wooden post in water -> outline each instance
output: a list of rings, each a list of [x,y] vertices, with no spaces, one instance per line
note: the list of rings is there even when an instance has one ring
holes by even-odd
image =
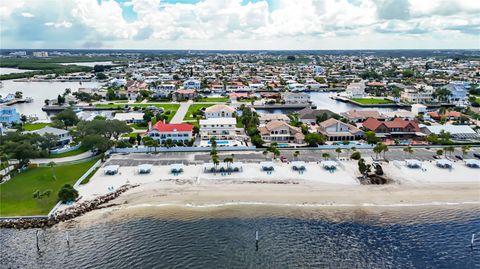
[[[475,235],[473,232],[471,240],[471,245],[469,246],[473,249],[475,239]]]
[[[66,235],[67,246],[69,246],[69,234],[67,230]]]
[[[36,234],[36,243],[37,251],[40,251],[39,245],[38,232],[39,232],[37,229]]]
[[[256,251],[258,251],[259,247],[258,243],[259,241],[259,237],[258,232],[257,230],[255,234],[256,246]]]

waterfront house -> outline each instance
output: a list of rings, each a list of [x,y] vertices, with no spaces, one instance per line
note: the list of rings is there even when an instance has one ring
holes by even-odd
[[[345,94],[348,98],[363,98],[365,95],[365,82],[363,81],[359,82],[350,84],[346,87]]]
[[[216,139],[220,139],[227,140],[234,139],[236,135],[236,118],[231,117],[229,118],[210,118],[199,121],[200,127],[200,135],[202,140],[208,140],[215,136]]]
[[[21,122],[20,118],[20,114],[18,113],[14,107],[0,107],[0,123],[2,123],[6,125],[9,125],[13,123],[19,123]]]
[[[218,105],[214,105],[206,108],[205,111],[205,116],[207,119],[212,118],[232,118],[235,111],[235,109],[227,105],[219,104]]]
[[[330,118],[318,124],[318,132],[322,134],[326,137],[328,141],[348,141],[357,140],[363,138],[364,132],[355,126],[345,123],[333,118]]]
[[[310,95],[305,93],[300,93],[284,92],[286,93],[282,93],[282,99],[284,100],[285,104],[296,105],[298,104],[303,105],[308,105],[310,102]]]
[[[303,144],[304,142],[304,136],[300,128],[291,126],[291,125],[283,121],[272,121],[265,124],[266,125],[261,125],[258,129],[263,140],[268,143],[277,142]]]
[[[139,95],[140,91],[149,89],[148,88],[148,84],[144,83],[146,82],[132,81],[128,81],[125,86],[126,94],[126,95],[129,100],[135,100]]]
[[[463,83],[456,82],[452,82],[445,86],[446,89],[450,91],[451,95],[449,97],[449,102],[455,103],[459,103],[460,104],[466,102],[468,93],[468,91]]]
[[[161,122],[157,122],[147,133],[148,136],[162,144],[168,139],[171,139],[174,143],[181,142],[186,143],[192,139],[193,125],[189,124],[173,124]]]
[[[373,131],[376,133],[376,136],[384,140],[389,139],[407,139],[416,138],[420,136],[424,136],[420,131],[418,124],[412,120],[405,120],[398,118],[396,118],[390,121],[380,121],[374,118],[369,118],[361,124],[365,129]]]
[[[401,100],[412,103],[418,103],[423,104],[427,103],[432,102],[434,90],[432,86],[427,85],[423,84],[418,84],[414,86],[404,86],[402,90],[401,96]]]
[[[300,83],[292,83],[287,85],[289,91],[293,92],[297,92],[306,91],[307,89],[305,85]]]
[[[60,129],[48,126],[45,127],[41,129],[29,132],[30,133],[34,133],[43,136],[48,133],[51,134],[55,135],[57,139],[57,143],[56,147],[62,147],[69,144],[73,141],[73,139],[67,130]]]
[[[176,88],[176,85],[174,84],[160,84],[150,89],[154,96],[158,98],[165,98],[169,96]]]

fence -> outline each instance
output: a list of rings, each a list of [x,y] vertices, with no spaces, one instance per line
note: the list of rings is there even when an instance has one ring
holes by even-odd
[[[206,152],[211,151],[212,147],[173,147],[169,148],[163,147],[145,147],[139,146],[141,147],[129,148],[112,148],[111,151],[113,153],[140,153],[161,152]],[[256,147],[240,146],[235,147],[217,147],[216,150],[219,151],[243,151],[256,150]]]
[[[76,150],[80,148],[81,144],[78,144],[72,147],[62,148],[60,149],[50,150],[50,154],[54,155],[59,154],[60,154]]]

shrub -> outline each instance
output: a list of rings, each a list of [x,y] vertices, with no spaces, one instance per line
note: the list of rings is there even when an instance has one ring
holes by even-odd
[[[63,203],[71,201],[73,201],[79,196],[78,191],[73,188],[70,184],[65,184],[60,190],[58,194],[58,196],[59,200],[63,202]]]

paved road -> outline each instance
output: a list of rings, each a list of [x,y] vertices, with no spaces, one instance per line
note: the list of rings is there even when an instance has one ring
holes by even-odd
[[[209,152],[169,152],[167,153],[147,154],[141,153],[123,154],[114,154],[110,160],[110,164],[115,164],[123,166],[136,166],[140,164],[165,165],[176,163],[193,164],[202,164],[206,162],[211,162],[211,157]],[[425,161],[434,161],[433,155],[436,155],[436,149],[418,149],[417,147],[411,155],[406,153],[401,149],[390,149],[385,156],[388,161],[396,160],[415,159]],[[265,160],[265,156],[260,151],[222,152],[217,153],[221,161],[226,157],[230,157],[233,152],[234,160],[246,163],[258,163]],[[330,158],[336,159],[338,155],[334,150],[299,150],[300,154],[296,160],[310,162],[315,162],[323,160],[322,154],[326,152],[330,153]],[[371,161],[376,157],[372,150],[359,150],[363,158]],[[282,155],[290,161],[294,160],[294,150],[280,150]],[[476,148],[467,153],[466,158],[474,158],[473,153],[480,153],[480,149]],[[349,157],[352,152],[344,150],[340,155],[340,159]],[[456,160],[455,155],[462,155],[461,151],[457,149],[450,159]],[[271,159],[273,157],[270,152],[267,157]]]
[[[70,156],[61,158],[50,158],[38,159],[34,159],[30,160],[31,163],[36,164],[44,164],[53,161],[56,163],[62,163],[75,161],[85,159],[90,157],[93,156],[92,152],[90,151],[88,151],[74,156]]]
[[[190,105],[190,104],[194,103],[191,101],[187,101],[189,102],[184,102],[180,103],[180,107],[179,108],[170,122],[171,123],[182,123],[183,120],[187,112]]]

